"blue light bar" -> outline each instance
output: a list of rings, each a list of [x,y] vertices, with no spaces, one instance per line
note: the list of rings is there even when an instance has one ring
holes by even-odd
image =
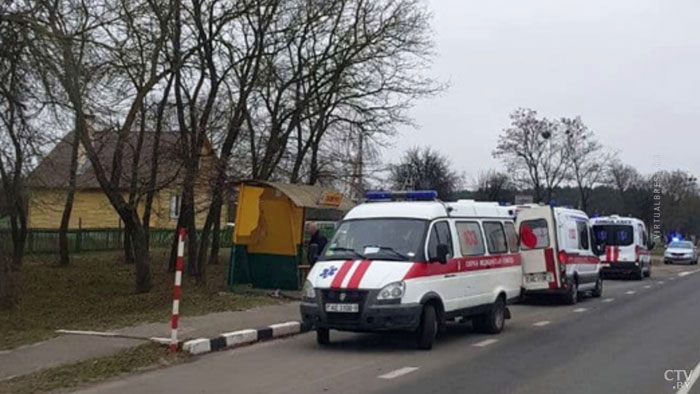
[[[680,240],[680,238],[678,237],[673,237],[672,240],[674,242],[679,242]]]
[[[439,194],[434,190],[417,190],[415,191],[370,191],[365,194],[365,199],[368,201],[405,200],[436,200]]]

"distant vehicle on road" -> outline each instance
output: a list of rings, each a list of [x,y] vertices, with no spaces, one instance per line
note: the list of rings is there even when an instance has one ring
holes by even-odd
[[[516,206],[517,214],[516,224],[519,228],[523,275],[523,283],[524,295],[558,295],[568,304],[577,303],[580,292],[590,292],[593,297],[601,297],[603,290],[603,282],[600,269],[601,265],[598,256],[601,252],[592,241],[589,219],[585,212],[573,209],[534,204]]]
[[[487,333],[499,333],[510,316],[507,304],[520,296],[522,274],[516,231],[510,210],[495,203],[476,202],[469,200],[446,203],[437,200],[437,193],[430,191],[412,192],[373,192],[367,194],[367,202],[354,207],[339,224],[334,235],[310,272],[303,288],[300,310],[304,322],[315,327],[318,344],[325,345],[330,342],[329,329],[360,332],[371,331],[415,331],[418,348],[431,349],[437,333],[444,329],[446,321],[464,318],[471,319],[476,330]]]
[[[678,240],[674,240],[668,244],[664,252],[664,264],[679,263],[698,264],[698,251],[696,246],[690,241]]]
[[[613,275],[631,275],[640,280],[651,276],[651,250],[654,244],[650,239],[644,222],[636,218],[612,215],[610,216],[591,219],[596,241],[606,252],[599,257],[603,265],[602,272],[605,277]]]

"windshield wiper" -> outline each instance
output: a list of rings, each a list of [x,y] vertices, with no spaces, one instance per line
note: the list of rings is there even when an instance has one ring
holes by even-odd
[[[329,248],[329,251],[348,252],[352,254],[356,257],[362,259],[366,259],[366,257],[355,250],[351,248],[341,247],[333,247]]]
[[[387,246],[373,245],[365,245],[363,249],[374,247],[379,249],[381,252],[381,250],[388,251],[392,253],[401,259],[406,260],[410,260],[409,257],[397,251],[391,247]]]

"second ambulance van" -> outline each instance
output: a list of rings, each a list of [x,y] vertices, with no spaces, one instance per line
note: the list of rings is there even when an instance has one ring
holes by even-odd
[[[437,333],[443,329],[447,320],[466,318],[471,319],[476,330],[488,333],[500,333],[509,314],[506,304],[520,295],[522,275],[517,236],[511,212],[495,203],[484,203],[467,200],[450,203],[438,201],[435,191],[367,193],[367,202],[354,207],[339,224],[334,235],[310,271],[304,286],[300,310],[303,322],[315,328],[319,345],[329,344],[329,329],[360,332],[401,330],[415,332],[418,348],[430,349]]]
[[[601,263],[598,257],[600,250],[594,240],[587,214],[582,211],[568,208],[534,204],[527,204],[516,208],[516,224],[519,228],[523,275],[523,283],[524,295],[544,294],[561,296],[567,304],[576,304],[580,292],[590,292],[593,297],[601,297],[603,289],[603,280],[601,274]]]

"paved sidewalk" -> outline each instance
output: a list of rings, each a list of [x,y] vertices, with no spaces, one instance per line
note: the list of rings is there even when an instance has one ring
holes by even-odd
[[[15,376],[23,375],[41,369],[112,354],[126,348],[143,344],[142,340],[78,335],[62,335],[45,341],[6,351],[0,351],[0,381]],[[299,310],[297,301],[288,303],[264,306],[242,311],[221,312],[191,317],[181,316],[179,323],[179,340],[202,337],[210,337],[221,333],[295,320],[299,320]],[[143,324],[110,331],[121,334],[146,338],[153,337],[170,337],[169,322]]]

